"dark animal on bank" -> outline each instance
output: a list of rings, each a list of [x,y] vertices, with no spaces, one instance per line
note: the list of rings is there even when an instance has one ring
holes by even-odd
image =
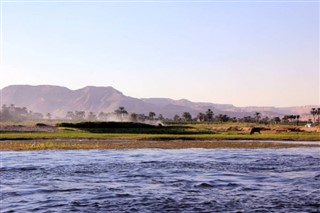
[[[250,132],[250,135],[254,134],[256,132],[260,134],[262,133],[260,131],[264,129],[265,128],[253,127]]]

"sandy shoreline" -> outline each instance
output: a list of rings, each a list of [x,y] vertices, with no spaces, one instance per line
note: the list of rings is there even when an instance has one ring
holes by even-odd
[[[61,150],[92,149],[161,149],[176,149],[199,148],[213,149],[220,148],[243,149],[272,148],[286,148],[309,147],[315,147],[320,148],[320,143],[315,142],[311,143],[294,142],[264,141],[229,141],[225,140],[221,141],[203,141],[173,140],[169,141],[155,140],[150,141],[130,140],[111,139],[106,140],[86,139],[58,139],[53,140],[49,140],[11,141],[0,141],[0,151],[13,150],[56,150],[63,149]]]

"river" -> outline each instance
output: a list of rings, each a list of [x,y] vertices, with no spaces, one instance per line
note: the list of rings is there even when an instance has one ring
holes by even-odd
[[[57,151],[7,151],[1,152],[1,166],[0,170],[1,186],[1,212],[69,212],[73,211],[86,212],[320,212],[320,148],[291,148],[287,149],[182,149],[173,150],[153,149],[119,150],[79,150]]]

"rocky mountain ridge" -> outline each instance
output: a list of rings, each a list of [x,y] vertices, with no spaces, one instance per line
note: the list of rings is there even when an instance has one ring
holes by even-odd
[[[310,109],[314,107],[318,108],[320,106],[315,106],[279,107],[237,107],[231,104],[219,104],[204,102],[193,102],[185,99],[175,100],[167,98],[146,98],[140,99],[124,95],[123,93],[111,87],[103,87],[89,86],[75,90],[71,90],[65,87],[48,85],[40,85],[36,86],[26,85],[12,85],[6,87],[1,90],[2,96],[1,105],[5,104],[8,105],[13,104],[17,106],[23,106],[33,111],[45,114],[50,112],[53,116],[64,117],[68,111],[82,111],[98,113],[101,112],[112,112],[122,105],[129,112],[142,113],[147,114],[152,111],[158,115],[161,114],[165,117],[171,118],[176,114],[180,115],[184,112],[190,112],[192,116],[196,116],[200,112],[205,112],[208,108],[212,109],[215,115],[222,114],[226,114],[231,117],[235,117],[254,116],[254,112],[260,112],[263,117],[268,116],[270,117],[294,114],[298,114],[304,117],[310,116]]]

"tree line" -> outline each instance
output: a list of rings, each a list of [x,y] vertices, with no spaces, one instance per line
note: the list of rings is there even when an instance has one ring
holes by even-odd
[[[86,115],[85,111],[68,111],[65,117],[66,120],[81,121],[87,120],[90,121],[98,121],[96,120],[103,121],[130,121],[134,122],[150,120],[162,120],[163,116],[160,114],[158,118],[155,117],[157,113],[151,112],[150,111],[148,115],[143,114],[131,113],[129,114],[127,110],[123,107],[118,107],[114,112],[110,112],[106,113],[107,112],[101,112],[97,114],[90,112]]]
[[[14,121],[33,120],[39,120],[44,118],[43,114],[29,110],[25,107],[18,107],[13,104],[11,104],[8,106],[5,104],[3,104],[1,109],[0,114],[1,121]],[[48,115],[46,115],[50,117],[51,120],[51,115],[49,112]]]
[[[166,118],[161,114],[157,114],[151,111],[146,115],[142,113],[134,113],[136,112],[129,113],[122,105],[113,112],[100,112],[96,114],[93,112],[86,113],[85,111],[68,111],[66,114],[64,119],[74,121],[128,121],[135,122],[156,121],[179,122],[228,122],[241,122],[250,123],[273,124],[294,124],[299,125],[300,121],[300,115],[285,115],[282,117],[277,116],[272,118],[268,117],[262,117],[261,112],[256,112],[251,116],[246,116],[241,118],[231,117],[226,114],[219,114],[215,115],[212,109],[210,108],[203,112],[199,112],[196,116],[193,117],[190,112],[184,112],[181,114],[174,115],[173,118]],[[13,104],[8,105],[3,104],[0,113],[1,121],[14,121],[52,119],[51,113],[43,114],[29,110],[25,107],[18,107]],[[309,111],[312,116],[313,120],[309,119],[309,122],[320,123],[320,108],[313,108]]]
[[[286,123],[284,124],[292,123],[296,122],[298,126],[299,123],[300,115],[286,115],[281,118],[279,117],[273,117],[271,118],[267,116],[266,117],[262,117],[260,112],[256,112],[251,116],[247,116],[240,118],[235,117],[231,117],[226,114],[219,114],[215,115],[211,109],[208,109],[206,112],[202,113],[200,111],[196,117],[192,118],[191,114],[187,112],[184,112],[181,116],[177,115],[174,116],[173,120],[176,121],[184,121],[205,122],[215,122],[219,123],[228,122],[237,122],[254,123],[269,124],[273,124]]]
[[[313,123],[316,123],[316,117],[317,119],[317,123],[320,124],[320,108],[312,108],[310,111],[311,116],[312,114],[313,119]]]

